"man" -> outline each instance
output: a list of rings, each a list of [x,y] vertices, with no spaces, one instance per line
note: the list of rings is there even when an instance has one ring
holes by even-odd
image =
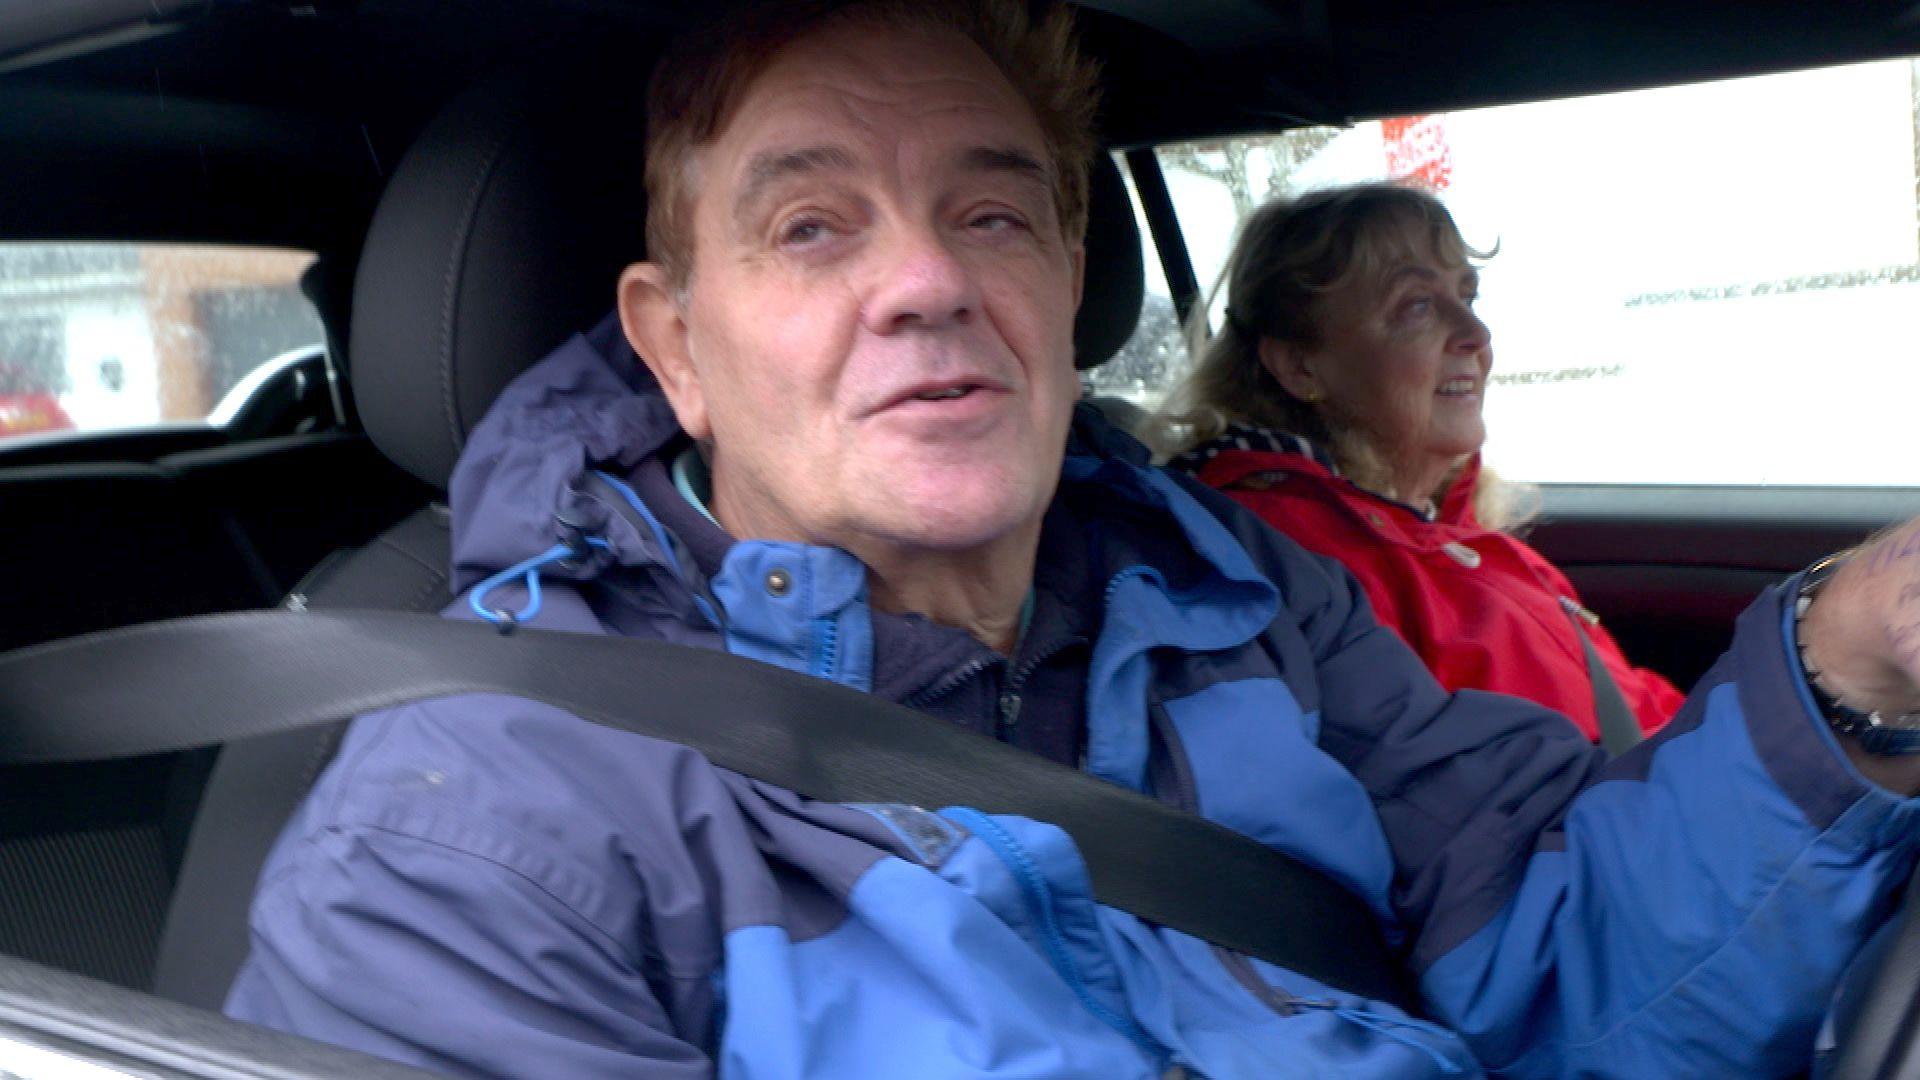
[[[888,3],[763,8],[669,58],[656,75],[649,132],[650,252],[619,284],[620,320],[564,347],[508,389],[468,446],[453,484],[457,561],[474,613],[499,620],[522,605],[521,576],[548,577],[538,626],[655,636],[734,652],[871,691],[1188,807],[1324,868],[1404,935],[1433,1023],[1094,905],[1071,841],[1047,824],[973,811],[826,805],[715,768],[682,747],[599,728],[539,704],[483,694],[363,717],[268,863],[254,907],[255,949],[229,1001],[235,1015],[454,1073],[511,1076],[1158,1076],[1180,1067],[1205,1075],[1763,1075],[1801,1069],[1830,987],[1911,866],[1917,768],[1828,731],[1794,654],[1795,596],[1771,593],[1743,618],[1732,651],[1658,740],[1608,767],[1565,720],[1513,699],[1442,693],[1393,635],[1375,626],[1351,578],[1144,461],[1138,446],[1075,408],[1070,336],[1081,276],[1092,79],[1057,12],[1031,25],[1019,2],[940,10]],[[1825,693],[1893,715],[1920,702],[1920,526],[1909,524],[1850,559],[1817,590],[1801,630]],[[571,561],[556,515],[586,529],[598,554]]]

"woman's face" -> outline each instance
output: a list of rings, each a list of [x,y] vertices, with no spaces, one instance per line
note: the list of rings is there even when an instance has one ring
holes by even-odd
[[[1473,311],[1479,274],[1459,253],[1435,251],[1435,244],[1402,245],[1403,253],[1387,260],[1378,274],[1358,279],[1325,297],[1317,314],[1321,340],[1316,348],[1284,350],[1292,356],[1277,359],[1295,369],[1280,380],[1297,396],[1314,399],[1330,426],[1360,435],[1396,476],[1401,493],[1426,495],[1461,457],[1478,451],[1486,438],[1481,408],[1492,359],[1490,331]]]

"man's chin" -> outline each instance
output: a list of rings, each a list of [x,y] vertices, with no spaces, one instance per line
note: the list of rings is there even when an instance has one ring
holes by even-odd
[[[866,533],[900,548],[946,553],[958,553],[990,546],[1009,536],[1021,534],[1044,513],[1045,501],[1034,492],[1017,493],[1005,490],[971,490],[964,483],[941,489],[924,487],[899,491],[881,506],[875,506]]]

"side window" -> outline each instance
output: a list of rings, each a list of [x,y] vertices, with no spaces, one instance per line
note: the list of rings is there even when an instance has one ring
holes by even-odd
[[[1497,251],[1483,268],[1480,310],[1493,333],[1495,360],[1486,406],[1489,462],[1511,478],[1548,483],[1920,486],[1920,458],[1912,452],[1911,403],[1920,399],[1920,325],[1920,168],[1916,167],[1920,62],[1901,60],[1678,87],[1165,146],[1157,151],[1203,289],[1217,278],[1240,220],[1263,200],[1328,185],[1392,177],[1423,185],[1447,202],[1471,247]]]
[[[292,351],[323,343],[320,320],[298,289],[299,277],[314,260],[311,254],[274,250],[184,245],[0,243],[0,440],[64,431],[91,432],[177,423],[205,423],[219,416],[222,403],[257,369]]]

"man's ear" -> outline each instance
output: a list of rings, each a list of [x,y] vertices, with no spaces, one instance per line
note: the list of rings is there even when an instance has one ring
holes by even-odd
[[[1076,316],[1084,299],[1084,277],[1086,261],[1086,252],[1084,243],[1072,247],[1070,255],[1073,279],[1073,306]]]
[[[1325,395],[1325,389],[1309,365],[1309,355],[1304,349],[1269,336],[1262,336],[1258,348],[1260,363],[1290,395],[1309,404],[1318,403]]]
[[[683,430],[698,441],[712,437],[703,389],[691,360],[686,320],[663,266],[644,261],[628,266],[619,279],[617,301],[619,314],[625,338],[659,382]]]
[[[1072,318],[1069,323],[1068,334],[1068,348],[1069,366],[1078,372],[1079,360],[1078,345],[1079,315],[1084,296],[1085,249],[1083,243],[1068,248],[1072,284]]]

